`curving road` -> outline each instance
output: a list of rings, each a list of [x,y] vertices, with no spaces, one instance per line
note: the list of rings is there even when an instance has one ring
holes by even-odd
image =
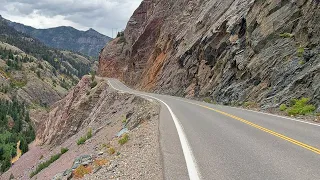
[[[243,180],[252,179],[256,180],[261,179],[283,180],[302,179],[315,180],[320,178],[320,124],[316,124],[259,112],[224,106],[210,104],[177,97],[141,92],[132,90],[116,79],[108,79],[110,86],[119,91],[135,94],[151,99],[154,99],[160,102],[162,106],[160,117],[160,142],[163,156],[164,172],[166,179],[175,179],[179,180],[192,179],[201,179],[205,180],[218,179],[230,180],[239,179]]]

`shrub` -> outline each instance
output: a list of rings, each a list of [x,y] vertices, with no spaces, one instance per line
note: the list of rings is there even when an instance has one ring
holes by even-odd
[[[279,108],[281,112],[282,111],[285,111],[287,108],[286,104],[281,104]]]
[[[84,144],[86,141],[92,137],[92,129],[90,128],[87,133],[86,136],[79,137],[81,138],[79,140],[78,138],[77,145],[79,145]]]
[[[92,129],[90,128],[87,133],[86,139],[90,139],[92,136]]]
[[[41,171],[46,168],[51,164],[60,158],[63,153],[62,154],[62,150],[61,148],[61,153],[51,156],[52,157],[48,160],[38,165],[38,166],[35,171],[31,172],[30,177],[31,178],[37,174]],[[67,148],[63,148],[65,152],[65,150]]]
[[[66,148],[61,148],[61,154],[67,153],[66,152],[70,149]]]
[[[290,33],[282,33],[278,35],[281,37],[286,38],[290,38],[294,37],[294,35]]]
[[[303,98],[299,99],[295,99],[291,100],[293,105],[289,108],[287,110],[288,115],[294,115],[292,116],[300,115],[304,115],[309,114],[315,111],[315,109],[316,109],[314,105],[309,105],[308,103],[310,99],[308,98]]]
[[[304,65],[305,63],[305,61],[304,60],[300,60],[299,63],[299,65]]]
[[[300,46],[297,50],[297,53],[298,57],[302,57],[305,50],[304,47]]]
[[[86,139],[85,137],[81,137],[77,142],[77,145],[80,145],[85,143]]]
[[[111,148],[108,148],[108,153],[111,155],[115,153],[115,149],[113,147],[109,147]]]
[[[121,139],[118,140],[118,143],[121,145],[123,145],[128,142],[129,138],[129,135],[128,134],[124,134]]]

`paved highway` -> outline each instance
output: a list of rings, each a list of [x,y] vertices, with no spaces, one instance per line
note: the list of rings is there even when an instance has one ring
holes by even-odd
[[[278,116],[236,108],[205,103],[171,96],[148,93],[132,90],[116,79],[108,79],[110,85],[115,89],[120,91],[139,95],[150,99],[154,99],[160,102],[162,107],[160,118],[160,143],[162,151],[165,179],[173,179],[182,180],[189,179],[194,180],[198,179],[209,180],[213,179],[224,180],[239,179],[243,180],[254,179],[290,180],[295,179],[308,179],[313,180],[320,179],[320,124],[316,124]]]

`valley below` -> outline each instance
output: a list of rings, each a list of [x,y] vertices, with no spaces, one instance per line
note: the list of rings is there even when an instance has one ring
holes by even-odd
[[[34,143],[30,145],[30,150],[25,154],[6,172],[1,177],[8,180],[11,174],[18,179],[28,179],[33,171],[35,171],[38,165],[46,161],[56,154],[60,152],[61,148],[69,149],[60,158],[31,178],[34,179],[67,179],[71,177],[82,177],[86,174],[85,179],[99,179],[103,178],[114,179],[118,178],[125,179],[162,179],[162,166],[160,158],[159,133],[159,118],[160,106],[155,100],[147,100],[138,96],[118,92],[109,87],[107,79],[96,77],[97,86],[93,87],[90,86],[92,82],[90,76],[84,76],[81,80],[66,97],[56,103],[52,106],[47,114],[41,114],[42,121],[38,126],[36,140],[37,144],[43,144],[37,147]],[[91,130],[91,137],[80,144],[77,142]],[[86,162],[75,163],[78,157],[89,157]],[[87,168],[88,172],[83,174],[77,170],[83,167]],[[126,142],[120,142],[123,137],[127,138]]]

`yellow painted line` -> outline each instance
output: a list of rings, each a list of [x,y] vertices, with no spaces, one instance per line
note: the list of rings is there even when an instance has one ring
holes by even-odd
[[[218,110],[202,105],[186,101],[180,100],[181,101],[191,104],[199,106],[216,112],[232,118],[242,122],[246,124],[256,128],[260,130],[275,136],[287,141],[294,144],[311,151],[317,154],[320,154],[320,149],[314,147],[301,142],[297,140],[291,138],[279,133],[275,132],[271,130],[258,125],[246,120],[241,118],[227,113],[222,111]]]

